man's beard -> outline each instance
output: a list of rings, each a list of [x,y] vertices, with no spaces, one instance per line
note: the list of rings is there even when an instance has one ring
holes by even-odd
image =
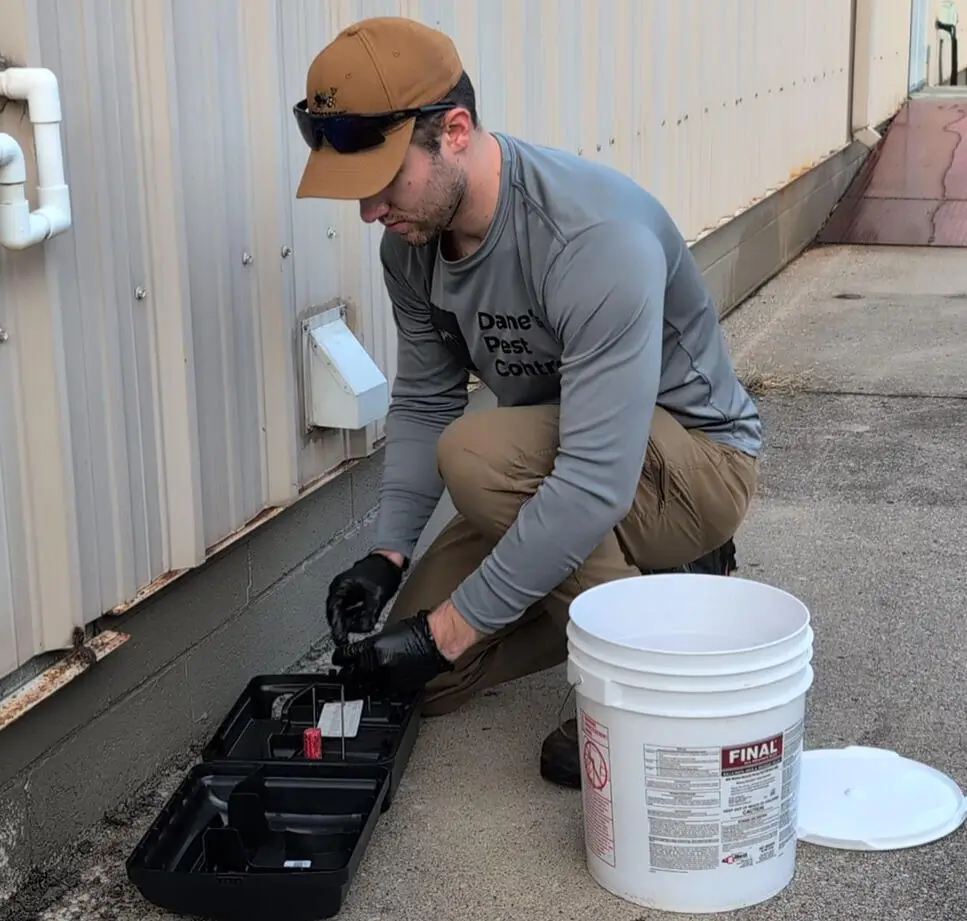
[[[404,218],[405,222],[411,225],[410,231],[402,235],[405,242],[412,246],[421,246],[434,242],[449,229],[453,220],[463,201],[468,185],[465,174],[456,165],[445,167],[441,159],[441,167],[428,182],[422,210],[411,218]]]

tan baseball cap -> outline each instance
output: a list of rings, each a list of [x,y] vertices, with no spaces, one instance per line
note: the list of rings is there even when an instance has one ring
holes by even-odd
[[[312,116],[374,115],[418,108],[438,103],[451,91],[463,73],[463,66],[453,41],[444,33],[404,17],[377,17],[363,20],[346,28],[316,56],[307,73],[306,98],[294,108],[301,130],[313,146],[297,191],[297,198],[361,199],[374,195],[391,183],[401,167],[413,134],[414,117],[364,125],[349,119],[330,123],[326,142],[316,145],[324,129],[324,120]],[[386,140],[373,135],[374,128],[382,133]],[[346,152],[336,150],[332,140]]]

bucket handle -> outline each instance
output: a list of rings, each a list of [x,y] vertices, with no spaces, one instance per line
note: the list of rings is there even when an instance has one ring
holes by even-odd
[[[565,727],[564,711],[575,689],[581,683],[582,679],[580,676],[574,681],[569,683],[568,690],[559,710],[558,717],[558,730],[567,740],[578,742],[577,738],[572,739]]]

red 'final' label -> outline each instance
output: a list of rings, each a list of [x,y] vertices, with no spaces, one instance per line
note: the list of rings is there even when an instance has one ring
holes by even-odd
[[[721,764],[723,771],[736,771],[759,767],[781,761],[783,752],[783,735],[779,734],[771,738],[741,746],[729,748],[723,748],[721,754]]]

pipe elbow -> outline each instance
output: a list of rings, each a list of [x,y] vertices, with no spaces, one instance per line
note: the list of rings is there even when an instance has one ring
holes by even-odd
[[[63,233],[71,227],[72,219],[68,198],[65,206],[57,206],[49,205],[39,207],[34,213],[46,221],[48,228],[44,238],[45,240]]]
[[[26,200],[8,202],[0,201],[0,246],[12,251],[23,251],[49,238],[51,227],[48,217],[38,212],[31,213]]]
[[[26,181],[26,170],[25,155],[18,141],[10,135],[0,133],[0,185],[23,185]]]
[[[69,189],[65,182],[60,133],[61,110],[57,77],[50,70],[43,68],[11,68],[0,72],[0,96],[27,101],[29,118],[32,124],[37,155],[39,207],[31,213],[25,194],[26,172],[25,154],[18,141],[10,135],[0,134],[0,245],[8,249],[21,250],[50,239],[71,227],[72,219]]]
[[[59,123],[62,119],[58,79],[51,70],[44,68],[10,68],[0,72],[0,95],[13,99],[26,100],[28,107],[28,116],[31,122],[45,124]]]

